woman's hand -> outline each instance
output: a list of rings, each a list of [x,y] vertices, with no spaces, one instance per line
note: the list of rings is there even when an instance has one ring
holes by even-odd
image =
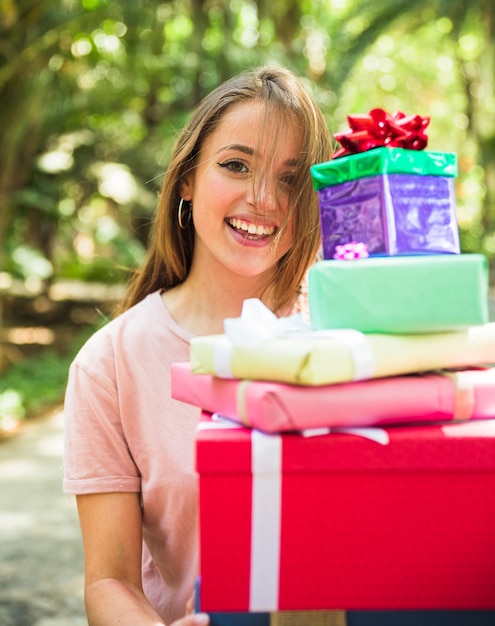
[[[185,617],[178,620],[174,622],[171,626],[207,626],[210,620],[208,614],[204,613],[198,613],[196,614],[188,615]]]
[[[170,626],[207,626],[210,620],[208,614],[204,613],[200,613],[194,614],[195,597],[193,593],[187,602],[186,609],[186,617],[175,622]]]
[[[145,626],[162,626],[163,622],[148,601],[142,590],[141,581],[142,523],[139,493],[107,493],[77,496],[78,511],[82,532],[85,556],[85,598],[89,626],[106,626],[116,624],[134,626],[138,624]],[[193,597],[188,603],[186,616],[174,622],[172,626],[206,626],[209,622],[208,614],[192,614]]]

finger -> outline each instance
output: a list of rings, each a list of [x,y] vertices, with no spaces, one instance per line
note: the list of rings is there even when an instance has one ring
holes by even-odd
[[[210,620],[208,614],[204,613],[198,613],[185,617],[175,622],[172,626],[208,626]]]

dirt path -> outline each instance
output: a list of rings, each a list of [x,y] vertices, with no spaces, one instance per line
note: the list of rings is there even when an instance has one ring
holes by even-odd
[[[27,424],[18,435],[0,442],[0,626],[86,626],[87,622],[85,618],[82,593],[83,579],[82,551],[74,498],[62,494],[62,414],[60,409]]]

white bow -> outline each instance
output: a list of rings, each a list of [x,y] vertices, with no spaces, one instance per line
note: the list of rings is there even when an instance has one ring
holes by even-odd
[[[369,379],[373,376],[374,366],[374,356],[371,344],[363,333],[354,329],[312,330],[310,324],[305,321],[301,314],[294,314],[288,317],[279,318],[258,299],[252,299],[244,300],[240,318],[225,318],[224,323],[224,335],[216,342],[213,358],[213,368],[216,376],[223,378],[234,378],[231,369],[231,356],[234,346],[245,346],[280,337],[287,337],[301,339],[334,339],[345,343],[349,349],[354,363],[355,374],[353,380]]]
[[[224,321],[224,331],[226,336],[233,345],[244,345],[258,341],[272,339],[293,332],[306,332],[311,331],[311,326],[303,318],[300,314],[295,314],[288,317],[279,318],[267,307],[260,300],[255,298],[244,300],[240,318],[226,318]]]

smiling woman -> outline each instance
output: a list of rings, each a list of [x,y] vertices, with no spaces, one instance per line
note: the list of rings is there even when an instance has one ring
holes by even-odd
[[[293,210],[290,206],[302,143],[302,133],[297,124],[290,125],[283,131],[277,127],[280,117],[276,110],[268,111],[262,101],[237,103],[229,108],[210,135],[203,142],[196,167],[184,177],[180,191],[182,198],[191,204],[194,229],[194,253],[188,277],[180,286],[163,293],[165,303],[178,323],[197,333],[189,314],[194,297],[201,285],[208,285],[208,289],[203,288],[201,298],[208,302],[217,302],[228,284],[228,299],[233,306],[238,306],[232,297],[233,285],[240,294],[265,295],[270,305],[276,307],[273,294],[267,287],[274,282],[278,262],[291,248],[293,241]],[[216,276],[214,283],[205,279],[212,275]]]
[[[294,234],[292,247],[278,262],[278,269],[288,268],[274,273],[270,285],[275,311],[288,307],[296,295],[307,268],[313,261],[320,242],[318,206],[309,175],[310,165],[331,158],[330,136],[321,112],[300,81],[294,74],[283,68],[269,67],[237,75],[210,93],[198,106],[176,144],[163,185],[149,253],[142,270],[130,284],[127,299],[123,300],[123,310],[138,302],[147,294],[161,288],[168,289],[184,282],[189,273],[194,253],[195,239],[194,227],[183,231],[178,224],[177,212],[183,185],[199,166],[206,141],[222,124],[226,115],[234,115],[234,108],[246,105],[245,112],[258,106],[259,116],[257,124],[252,123],[248,140],[241,142],[231,136],[223,147],[241,143],[251,150],[260,149],[263,137],[269,132],[272,143],[265,139],[266,163],[277,156],[277,146],[284,143],[288,133],[300,133],[300,144],[297,154],[291,156],[296,162],[287,164],[286,180],[291,182],[290,202],[287,216],[294,214]],[[263,168],[258,168],[256,177],[251,175],[254,193],[264,193]],[[237,156],[242,157],[240,163],[226,163],[226,169],[243,171],[242,159],[255,158],[241,150]],[[237,133],[248,124],[242,114],[237,114]],[[218,154],[211,164],[220,162]],[[208,189],[207,194],[213,196],[213,191]]]
[[[259,297],[278,316],[288,315],[301,306],[300,288],[320,245],[318,202],[310,177],[310,165],[331,158],[330,136],[322,114],[298,78],[284,68],[266,67],[236,75],[202,100],[176,143],[164,182],[147,257],[140,273],[135,276],[122,303],[120,315],[90,338],[72,364],[66,398],[65,491],[76,494],[85,550],[87,611],[90,626],[110,623],[188,626],[207,623],[207,616],[186,616],[198,570],[197,519],[197,481],[194,466],[194,438],[200,410],[170,398],[170,364],[189,360],[189,343],[192,336],[222,332],[224,318],[239,316],[245,298]]]

